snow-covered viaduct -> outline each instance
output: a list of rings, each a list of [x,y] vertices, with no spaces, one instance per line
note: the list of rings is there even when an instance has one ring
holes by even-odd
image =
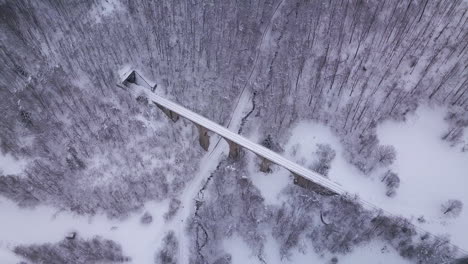
[[[247,149],[254,153],[261,159],[260,170],[264,172],[269,171],[270,164],[276,164],[288,170],[294,177],[295,184],[320,194],[329,196],[334,195],[343,195],[352,194],[341,187],[341,185],[321,175],[283,157],[277,153],[238,134],[194,112],[155,93],[156,84],[151,84],[135,71],[133,70],[126,73],[118,86],[122,88],[127,89],[137,98],[143,96],[149,101],[153,103],[167,115],[173,122],[176,122],[182,117],[192,121],[198,129],[199,133],[199,145],[206,151],[210,151],[210,137],[209,133],[215,133],[228,142],[229,148],[229,157],[233,159],[239,159],[241,154],[241,149]],[[363,206],[371,209],[375,209],[390,215],[390,213],[382,211],[380,207],[366,201],[360,198],[356,194],[355,198]],[[463,256],[467,255],[466,251],[453,244],[451,245],[456,247]],[[437,236],[419,228],[420,232],[431,235],[437,238]]]
[[[193,122],[199,130],[199,145],[207,152],[210,147],[210,132],[217,134],[225,140],[229,146],[229,158],[236,159],[240,158],[241,149],[246,149],[255,153],[261,160],[260,170],[264,172],[269,171],[270,164],[276,164],[285,168],[291,172],[294,177],[294,183],[300,186],[314,191],[323,195],[335,195],[347,193],[338,184],[285,158],[269,149],[268,149],[241,136],[214,122],[154,93],[157,84],[151,84],[147,81],[136,71],[132,70],[124,75],[122,82],[119,86],[130,89],[138,96],[142,93],[168,116],[173,122],[177,122],[181,116]]]

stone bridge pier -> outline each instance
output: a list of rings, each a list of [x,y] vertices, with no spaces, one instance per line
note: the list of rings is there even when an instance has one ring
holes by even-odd
[[[197,127],[199,134],[199,143],[202,148],[206,151],[208,151],[210,145],[210,141],[209,130],[205,127],[198,124],[195,124]],[[229,158],[234,159],[239,159],[239,158],[241,154],[241,147],[237,144],[225,138],[223,139],[228,143],[229,147]]]
[[[157,107],[161,109],[169,118],[170,119],[174,122],[177,122],[179,120],[180,116],[176,113],[156,103],[154,103]]]
[[[227,142],[229,145],[229,158],[236,159],[238,159],[240,156],[240,146],[237,144],[225,138],[224,138]]]
[[[199,134],[199,143],[202,148],[206,151],[208,151],[210,144],[210,137],[208,133],[208,129],[200,125],[196,124]]]
[[[293,172],[291,172],[294,178],[293,183],[294,181],[294,184],[306,189],[311,190],[321,195],[328,196],[338,195],[337,193],[325,187],[320,185],[297,174]]]
[[[271,172],[271,168],[270,167],[272,163],[271,161],[263,157],[259,156],[257,157],[259,157],[261,161],[260,166],[260,171],[265,173],[269,173]]]

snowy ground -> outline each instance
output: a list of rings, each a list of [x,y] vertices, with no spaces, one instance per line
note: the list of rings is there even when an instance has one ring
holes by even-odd
[[[0,152],[0,174],[3,173],[4,175],[13,174],[17,174],[21,173],[24,169],[26,162],[17,160],[9,154],[3,155]]]
[[[405,124],[388,122],[379,127],[378,134],[382,143],[395,146],[397,153],[397,159],[391,168],[401,176],[401,186],[396,197],[387,205],[389,210],[400,213],[408,217],[424,215],[427,222],[420,226],[434,233],[449,233],[453,243],[468,250],[468,212],[466,207],[468,203],[468,152],[461,152],[459,147],[453,147],[440,139],[447,126],[443,119],[445,113],[444,109],[432,109],[428,107],[422,107]],[[449,199],[458,199],[463,202],[465,206],[460,216],[454,219],[442,217],[439,205]]]
[[[378,127],[378,135],[382,144],[391,144],[397,149],[397,160],[391,167],[401,177],[401,185],[395,198],[385,197],[385,189],[377,173],[368,177],[364,176],[343,159],[341,146],[337,138],[325,127],[309,122],[302,122],[293,129],[289,142],[285,146],[285,156],[307,167],[311,163],[317,143],[328,143],[338,152],[329,174],[330,178],[339,182],[346,188],[358,193],[366,200],[383,207],[387,211],[407,217],[420,227],[436,234],[450,234],[453,243],[464,248],[468,248],[468,235],[466,225],[468,218],[466,207],[458,218],[452,219],[443,218],[440,212],[440,204],[448,199],[456,198],[468,205],[468,194],[463,190],[468,184],[468,152],[462,153],[458,147],[451,147],[439,138],[447,125],[443,122],[444,109],[432,109],[428,107],[422,107],[404,123],[386,122]],[[222,156],[227,154],[227,144],[213,135],[211,148],[200,164],[199,172],[180,198],[182,202],[180,211],[171,222],[165,223],[163,217],[168,208],[168,202],[146,204],[145,209],[124,221],[110,220],[103,215],[92,217],[75,216],[69,213],[59,212],[53,208],[41,206],[34,209],[20,209],[13,203],[5,199],[0,199],[0,260],[13,263],[19,260],[10,250],[19,244],[58,242],[70,231],[78,231],[79,235],[85,238],[90,238],[97,235],[114,240],[122,245],[124,253],[133,258],[132,263],[153,263],[155,253],[160,246],[161,240],[167,231],[174,230],[179,240],[181,250],[179,256],[182,263],[188,263],[188,241],[184,231],[185,221],[193,212],[193,202],[205,180],[215,168]],[[254,184],[260,189],[268,204],[281,204],[280,192],[291,180],[289,172],[277,166],[273,166],[273,173],[265,174],[258,171],[255,155],[249,154],[249,172]],[[409,263],[391,249],[381,250],[385,246],[377,240],[357,249],[345,256],[337,256],[340,263]],[[335,256],[319,256],[309,249],[304,253],[294,252],[290,259],[281,261],[278,254],[278,247],[273,239],[268,239],[265,251],[265,259],[270,263],[323,263]],[[233,255],[233,263],[257,263],[257,259],[243,241],[236,236],[224,242],[225,249]],[[230,129],[236,130],[240,124],[240,120],[248,107],[250,95],[246,93],[241,97],[230,124]],[[20,173],[24,167],[24,163],[17,161],[10,156],[0,156],[0,162],[4,173]],[[147,226],[140,224],[140,218],[145,210],[153,214],[153,222]],[[423,214],[427,222],[423,224],[418,223],[415,219]],[[34,226],[30,223],[34,218]]]
[[[464,249],[468,249],[468,212],[466,207],[458,218],[446,218],[441,214],[440,205],[448,199],[460,199],[466,206],[468,202],[468,193],[465,188],[468,184],[468,152],[462,153],[459,147],[451,147],[448,143],[441,140],[442,133],[446,130],[447,126],[443,119],[445,112],[443,108],[433,109],[423,105],[404,123],[386,122],[378,127],[378,136],[382,144],[394,145],[397,152],[397,161],[390,167],[401,177],[401,184],[394,199],[386,196],[384,184],[380,180],[382,170],[378,171],[373,175],[366,176],[344,160],[342,147],[339,141],[328,128],[309,122],[302,122],[293,129],[291,137],[285,148],[285,156],[307,167],[312,162],[317,143],[328,143],[336,150],[337,155],[331,166],[329,177],[342,185],[346,189],[359,194],[363,199],[381,207],[392,214],[401,215],[410,219],[418,226],[434,234],[440,235],[449,234],[453,243]],[[270,175],[268,180],[261,177],[253,180],[256,186],[264,190],[263,194],[267,198],[272,198],[279,189],[275,185],[284,185],[286,174],[280,169],[276,169],[279,175]],[[422,224],[415,220],[423,215],[427,222]],[[267,187],[261,187],[268,182]]]
[[[19,258],[9,251],[19,244],[46,243],[54,243],[64,239],[67,234],[72,231],[77,231],[79,236],[83,238],[91,238],[98,235],[104,238],[113,240],[121,244],[125,254],[131,256],[134,263],[154,263],[154,252],[160,247],[161,239],[164,235],[163,230],[164,222],[163,215],[167,210],[168,203],[149,203],[145,205],[145,210],[153,214],[153,222],[149,225],[141,225],[140,220],[141,214],[135,214],[125,221],[113,220],[109,220],[105,215],[99,215],[92,217],[77,216],[70,213],[59,213],[56,208],[41,206],[31,209],[20,209],[12,202],[2,198],[0,201],[0,209],[2,216],[0,220],[0,262],[7,261],[19,260]]]

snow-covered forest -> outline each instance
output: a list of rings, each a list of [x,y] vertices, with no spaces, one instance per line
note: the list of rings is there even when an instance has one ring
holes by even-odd
[[[0,263],[370,263],[463,263],[468,246],[468,103],[468,0],[272,0],[240,1],[128,0],[58,1],[0,0],[0,259]],[[245,150],[239,159],[228,159],[229,145],[213,133],[208,153],[198,143],[198,128],[183,118],[175,123],[151,103],[117,86],[123,69],[135,69],[158,87],[156,92],[329,179],[350,190],[350,195],[330,197],[298,185],[287,170],[276,166],[261,171],[261,160]],[[356,195],[376,206],[363,206]]]

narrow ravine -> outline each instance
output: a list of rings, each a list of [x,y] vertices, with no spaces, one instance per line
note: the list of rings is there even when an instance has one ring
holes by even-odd
[[[189,239],[186,233],[187,220],[193,216],[195,212],[195,202],[203,188],[206,184],[211,174],[217,167],[223,158],[223,157],[227,156],[229,149],[228,144],[217,135],[211,135],[211,142],[210,147],[206,155],[202,158],[198,172],[192,181],[186,188],[180,197],[181,207],[178,213],[171,222],[165,229],[169,230],[171,229],[175,231],[180,244],[178,257],[179,263],[189,263],[189,257],[190,255],[188,251],[190,246]],[[241,94],[237,104],[234,110],[227,129],[238,132],[241,127],[243,119],[251,101],[251,94],[246,88]]]

